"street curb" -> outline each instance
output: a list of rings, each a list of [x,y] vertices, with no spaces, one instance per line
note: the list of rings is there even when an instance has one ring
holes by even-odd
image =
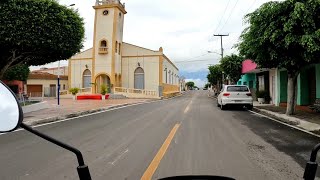
[[[252,111],[248,111],[262,116],[263,116],[271,120],[275,121],[279,123],[290,127],[309,134],[315,136],[320,137],[320,126],[319,124],[317,128],[305,128],[305,123],[309,124],[311,123],[294,117],[287,117],[284,115],[270,111],[264,109],[260,109],[256,107],[253,107]],[[216,99],[215,97],[211,96],[208,93],[208,97],[212,99]]]
[[[278,113],[276,113],[266,110],[261,109],[254,107],[252,111],[253,112],[260,114],[275,120],[286,125],[302,131],[315,136],[320,137],[320,124],[319,127],[317,129],[313,129],[313,130],[302,127],[301,124],[306,121],[303,120],[299,120],[298,118],[295,118],[295,120],[291,120],[281,117],[280,117]]]
[[[108,110],[110,110],[123,107],[126,106],[140,105],[141,104],[157,102],[167,100],[174,99],[174,98],[182,96],[184,94],[179,94],[181,95],[176,96],[166,99],[152,99],[144,101],[145,102],[128,103],[116,105],[102,108],[94,109],[72,113],[65,115],[54,117],[47,118],[43,119],[40,119],[32,121],[28,121],[24,122],[26,124],[30,126],[35,126],[43,124],[50,123],[57,121],[62,121],[66,119],[74,118],[85,115],[101,112]]]
[[[275,113],[267,110],[256,108],[258,107],[253,107],[253,110],[251,111],[257,112],[261,114],[266,115],[273,118],[285,123],[292,125],[296,125],[295,126],[300,124],[301,123],[297,120],[293,120],[295,121],[289,119],[283,118],[285,117],[280,117],[278,113]]]
[[[147,102],[153,102],[151,101],[148,101],[144,102],[132,103],[128,103],[117,105],[111,106],[102,108],[94,109],[72,113],[65,115],[54,117],[53,117],[42,119],[31,121],[23,122],[26,124],[30,126],[33,126],[42,124],[49,123],[57,121],[60,121],[66,119],[73,118],[89,114],[100,112],[108,110],[112,110],[113,109],[122,107],[130,105],[143,104]]]
[[[290,127],[290,128],[298,130],[311,135],[320,138],[320,134],[319,134],[309,131],[297,126],[288,124],[288,123],[283,122],[276,119],[268,116],[269,115],[264,115],[260,113],[253,111],[248,111],[254,114],[256,114],[260,116],[264,117],[271,120],[283,125]]]

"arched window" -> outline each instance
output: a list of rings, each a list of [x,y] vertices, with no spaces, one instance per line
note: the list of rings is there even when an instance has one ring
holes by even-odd
[[[102,40],[100,43],[100,47],[107,47],[107,41],[106,40]]]
[[[144,70],[140,67],[138,67],[134,72],[134,88],[137,89],[144,89]]]
[[[83,72],[83,88],[86,88],[91,87],[91,71],[87,69]]]
[[[171,75],[172,79],[171,84],[173,84],[173,75],[174,75],[172,71],[172,77]]]
[[[107,54],[108,52],[108,45],[106,40],[101,40],[100,42],[99,53],[102,54]]]
[[[118,51],[118,42],[116,40],[115,45],[115,53],[119,52]]]

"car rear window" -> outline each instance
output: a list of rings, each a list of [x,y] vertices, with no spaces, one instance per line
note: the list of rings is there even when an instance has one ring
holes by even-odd
[[[227,86],[227,91],[230,92],[247,92],[250,90],[245,86],[229,86],[228,88]]]

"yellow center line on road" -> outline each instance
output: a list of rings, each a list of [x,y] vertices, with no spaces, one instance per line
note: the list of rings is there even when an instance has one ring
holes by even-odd
[[[160,163],[161,160],[165,154],[173,138],[177,131],[180,126],[180,124],[176,124],[171,131],[161,147],[156,155],[141,178],[141,180],[151,180],[152,177]]]

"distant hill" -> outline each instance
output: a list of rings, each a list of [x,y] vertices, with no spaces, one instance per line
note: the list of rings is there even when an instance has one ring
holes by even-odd
[[[209,71],[207,70],[201,70],[193,72],[185,71],[180,71],[180,76],[184,76],[187,81],[193,81],[195,84],[197,86],[201,88],[201,87],[205,87],[204,86],[207,81],[207,75]]]
[[[208,80],[207,79],[208,70],[201,70],[194,72],[184,71],[180,71],[180,76],[184,76],[187,79],[200,79],[204,81]]]

